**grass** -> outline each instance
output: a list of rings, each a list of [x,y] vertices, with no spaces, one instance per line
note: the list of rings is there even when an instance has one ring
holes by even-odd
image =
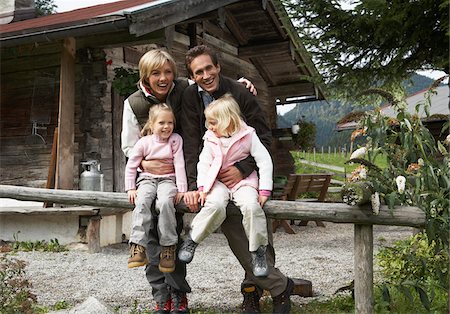
[[[293,157],[295,163],[296,173],[311,173],[332,172],[336,174],[333,178],[344,182],[344,176],[349,174],[359,165],[355,164],[346,164],[350,157],[350,154],[334,153],[314,153],[299,151],[292,151],[291,154]],[[345,172],[341,172],[334,170],[330,170],[326,168],[322,167],[305,164],[300,162],[300,160],[304,160],[322,164],[334,166],[343,168]],[[380,155],[376,157],[375,163],[378,167],[383,168],[387,167],[387,161],[385,157]]]
[[[397,314],[410,313],[418,314],[433,313],[440,314],[448,313],[446,294],[442,293],[436,296],[434,303],[429,311],[422,306],[418,297],[414,298],[412,302],[396,291],[391,295],[392,299],[391,303],[388,303],[383,300],[381,290],[375,287],[375,291],[374,313],[379,314],[386,314],[399,313]],[[299,313],[306,314],[340,314],[355,313],[354,301],[350,293],[346,293],[337,295],[327,300],[312,300],[306,304],[297,305],[293,304],[290,313],[295,314]],[[205,308],[190,308],[190,314],[229,314],[241,312],[239,309],[232,309],[224,311],[219,311],[215,309]],[[260,299],[261,313],[272,313],[272,300],[268,297]],[[131,314],[151,314],[152,310],[137,310],[136,305]]]

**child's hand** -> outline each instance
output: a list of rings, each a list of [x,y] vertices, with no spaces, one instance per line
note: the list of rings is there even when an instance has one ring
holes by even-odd
[[[269,198],[270,197],[266,196],[259,195],[258,200],[259,203],[261,207],[263,207],[265,203],[266,203]]]
[[[201,206],[203,206],[205,202],[207,194],[206,192],[199,192],[200,196],[199,197],[199,202]]]
[[[132,189],[127,191],[128,197],[128,199],[131,204],[135,204],[135,200],[137,196],[137,191],[136,189]]]
[[[180,202],[184,195],[184,193],[182,192],[177,192],[176,196],[175,197],[175,205],[179,204],[179,202]]]

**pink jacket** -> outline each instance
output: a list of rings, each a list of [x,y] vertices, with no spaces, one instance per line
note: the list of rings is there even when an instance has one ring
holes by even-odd
[[[197,166],[198,173],[197,180],[197,186],[205,192],[209,192],[213,185],[221,169],[225,169],[244,159],[250,155],[253,156],[259,169],[260,179],[254,170],[247,178],[242,180],[230,190],[235,191],[241,186],[248,185],[261,190],[272,190],[273,180],[272,182],[273,166],[271,156],[257,136],[255,131],[252,127],[248,126],[242,121],[243,127],[240,131],[231,137],[229,145],[222,154],[222,145],[220,139],[216,137],[213,132],[208,130],[204,136],[204,146],[199,158],[199,162]]]
[[[187,183],[184,158],[182,148],[183,144],[181,136],[179,134],[173,133],[166,141],[153,134],[144,137],[138,140],[131,151],[125,170],[125,190],[136,189],[136,181],[137,169],[140,165],[142,160],[149,160],[153,159],[164,160],[174,164],[175,173],[164,175],[156,175],[146,172],[142,172],[141,175],[145,175],[151,177],[166,177],[175,175],[178,192],[187,192]]]

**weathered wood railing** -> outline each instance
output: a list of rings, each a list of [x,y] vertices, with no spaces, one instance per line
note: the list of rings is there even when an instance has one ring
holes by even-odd
[[[316,220],[340,223],[354,223],[354,258],[355,292],[355,313],[372,313],[374,300],[373,293],[373,225],[409,226],[419,228],[425,227],[426,222],[424,212],[416,207],[400,207],[390,212],[385,205],[381,207],[378,215],[373,215],[370,206],[363,207],[349,206],[342,203],[317,203],[285,201],[268,201],[264,208],[267,217],[274,219]],[[115,211],[120,208],[132,209],[132,205],[128,203],[126,193],[65,190],[54,190],[16,186],[0,185],[0,198],[10,198],[27,201],[35,201],[50,202],[60,204],[100,206],[99,215],[106,214],[110,211]],[[240,214],[238,208],[229,205],[229,214],[236,215]],[[178,211],[187,212],[186,206],[182,204],[176,207]]]

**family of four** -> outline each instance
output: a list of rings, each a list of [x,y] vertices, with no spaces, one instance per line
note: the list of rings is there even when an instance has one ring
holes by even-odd
[[[273,313],[290,313],[290,296],[294,286],[293,282],[274,267],[275,255],[270,227],[262,208],[270,196],[272,188],[273,165],[270,154],[271,132],[266,122],[261,108],[252,92],[256,94],[253,85],[247,80],[235,81],[222,75],[216,51],[202,44],[189,50],[186,55],[186,68],[192,81],[177,77],[176,62],[165,50],[155,49],[144,54],[139,63],[140,78],[137,91],[125,100],[123,115],[122,148],[128,159],[125,174],[125,185],[129,201],[134,204],[130,237],[130,256],[127,267],[146,266],[146,276],[151,286],[155,304],[155,313],[188,313],[187,294],[192,291],[186,280],[186,264],[192,261],[197,245],[220,226],[227,239],[230,247],[246,273],[240,288],[243,295],[242,312],[247,313],[260,313],[259,302],[263,290],[268,290],[273,298]],[[197,212],[192,222],[189,234],[183,242],[180,235],[183,229],[183,215],[176,212],[175,207],[182,199],[191,212]],[[240,209],[242,216],[227,216],[226,207],[230,200]]]

